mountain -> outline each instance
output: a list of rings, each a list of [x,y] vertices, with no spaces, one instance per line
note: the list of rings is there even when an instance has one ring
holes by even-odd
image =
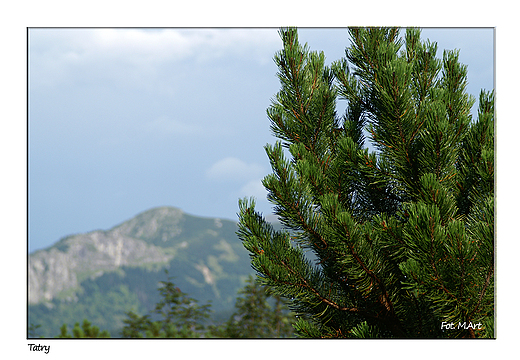
[[[60,326],[65,323],[70,327],[86,318],[101,329],[110,331],[112,336],[117,336],[127,312],[131,310],[140,314],[148,313],[160,299],[157,290],[160,281],[167,280],[166,270],[174,283],[183,291],[203,304],[210,301],[215,315],[232,313],[238,290],[242,288],[248,275],[253,273],[247,252],[236,235],[237,224],[232,221],[215,218],[203,218],[185,214],[182,210],[171,207],[162,207],[149,210],[106,231],[100,230],[65,237],[47,249],[37,251],[29,255],[28,266],[29,287],[28,304],[29,325],[42,325],[37,334],[46,337],[58,336]]]

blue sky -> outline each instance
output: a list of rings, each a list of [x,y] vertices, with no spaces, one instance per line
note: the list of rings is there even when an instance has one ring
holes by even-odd
[[[236,220],[238,198],[255,195],[259,209],[266,215],[272,211],[259,180],[271,171],[263,146],[276,140],[270,133],[266,110],[279,87],[272,56],[282,46],[276,28],[190,29],[32,29],[29,35],[29,252],[46,247],[69,234],[109,228],[153,207],[166,205],[178,207],[190,214]],[[429,28],[423,30],[423,37],[438,42],[438,58],[444,49],[460,48],[460,61],[468,65],[469,92],[477,98],[481,88],[493,89],[493,30],[470,28]],[[329,63],[341,57],[349,43],[346,29],[313,29],[299,30],[300,42],[307,42],[312,50],[323,50]]]

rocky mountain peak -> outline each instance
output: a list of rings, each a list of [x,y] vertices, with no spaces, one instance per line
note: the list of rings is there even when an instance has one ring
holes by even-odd
[[[139,239],[148,240],[154,239],[158,237],[165,241],[174,238],[182,232],[182,226],[184,218],[184,212],[180,209],[172,207],[160,207],[146,211],[127,221],[111,229],[110,232],[113,232],[116,236],[121,235]]]
[[[217,278],[225,276],[222,269],[223,263],[234,264],[238,259],[237,254],[244,251],[235,234],[236,224],[228,220],[202,218],[188,215],[178,208],[168,207],[159,207],[144,212],[106,231],[100,230],[65,237],[49,248],[37,252],[29,255],[29,305],[58,298],[74,297],[84,280],[97,278],[108,272],[115,271],[122,267],[152,268],[157,269],[169,266],[172,260],[177,259],[175,264],[186,264],[185,276],[187,281],[199,287],[209,285],[217,295]],[[201,276],[190,274],[193,269]]]

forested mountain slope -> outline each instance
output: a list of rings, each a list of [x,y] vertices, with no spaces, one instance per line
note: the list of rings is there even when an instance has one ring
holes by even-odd
[[[60,326],[65,323],[72,327],[76,321],[80,322],[85,318],[116,336],[127,311],[146,312],[153,308],[159,297],[157,290],[158,282],[166,280],[166,269],[177,286],[201,303],[210,301],[215,314],[232,311],[237,292],[244,284],[245,277],[252,273],[248,254],[236,236],[236,222],[214,218],[202,218],[186,214],[180,209],[169,207],[161,207],[149,210],[106,231],[100,230],[65,237],[52,246],[29,255],[28,324],[41,325],[38,332],[41,336],[52,337],[58,335]]]

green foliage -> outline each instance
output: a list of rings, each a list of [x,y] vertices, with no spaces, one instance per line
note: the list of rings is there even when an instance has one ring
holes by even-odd
[[[104,330],[100,332],[99,328],[96,326],[91,326],[91,323],[85,318],[81,326],[76,322],[72,331],[72,335],[68,332],[66,323],[65,325],[64,323],[60,329],[60,334],[57,338],[110,338],[110,334],[108,331]]]
[[[295,321],[294,314],[290,313],[285,303],[280,296],[276,295],[271,296],[266,288],[259,285],[251,275],[246,281],[245,287],[241,290],[235,304],[235,311],[223,326],[212,328],[209,336],[213,337],[230,338],[287,338],[294,337],[294,333],[292,325]]]
[[[51,338],[56,336],[56,329],[59,329],[62,324],[73,327],[78,318],[85,318],[113,334],[117,332],[123,325],[126,309],[134,309],[142,311],[138,295],[129,289],[128,285],[115,282],[106,287],[98,288],[95,281],[88,281],[84,283],[85,287],[82,292],[78,295],[77,300],[70,301],[54,299],[50,304],[29,305],[29,321],[43,325],[38,330],[37,334],[42,337],[47,338]]]
[[[126,312],[126,317],[123,321],[124,325],[120,331],[122,338],[279,338],[294,337],[293,324],[295,320],[294,314],[290,312],[281,297],[276,295],[272,296],[265,287],[261,286],[250,276],[246,281],[245,287],[240,290],[235,306],[235,311],[226,322],[217,325],[205,322],[209,318],[210,304],[200,306],[197,301],[181,291],[170,279],[161,282],[159,290],[162,299],[157,303],[153,312],[145,315],[139,315],[132,311]],[[98,326],[91,326],[91,322],[84,318],[83,324],[75,323],[71,334],[67,329],[67,323],[61,326],[58,338],[110,338],[110,333],[105,330],[100,332]],[[30,328],[32,335],[36,338],[36,330],[40,327],[37,325]]]
[[[299,337],[371,337],[394,338],[493,337],[494,301],[494,92],[481,92],[478,119],[472,119],[470,111],[475,99],[466,93],[467,68],[458,62],[458,51],[444,51],[442,59],[436,59],[437,44],[421,41],[419,29],[407,29],[402,39],[397,28],[350,28],[352,44],[345,52],[346,57],[326,67],[323,53],[314,52],[299,43],[296,29],[281,29],[283,48],[275,56],[281,88],[267,111],[273,133],[281,140],[265,147],[273,172],[264,178],[263,183],[284,229],[277,231],[255,210],[255,200],[239,200],[239,237],[251,255],[251,262],[262,284],[289,301],[290,308],[300,317],[295,327]],[[479,328],[442,329],[443,322],[484,324]],[[337,117],[335,109],[337,98],[347,100],[345,116]],[[375,150],[365,147],[365,133]],[[314,264],[305,253],[309,251],[316,257]]]
[[[169,278],[167,281],[161,281],[161,287],[158,289],[162,299],[157,303],[153,314],[140,316],[131,311],[127,313],[127,319],[124,320],[125,325],[122,330],[122,336],[126,338],[197,338],[203,335],[205,328],[203,321],[209,317],[210,308],[210,304],[199,306],[197,301],[181,291]],[[161,319],[155,321],[151,320],[154,314],[158,315]]]

